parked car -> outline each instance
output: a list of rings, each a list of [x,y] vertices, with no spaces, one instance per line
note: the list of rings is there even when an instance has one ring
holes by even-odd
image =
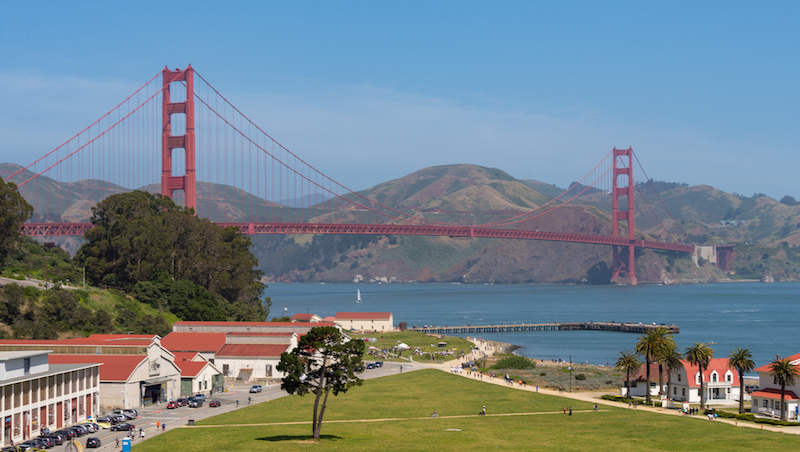
[[[74,430],[76,432],[76,436],[82,436],[88,433],[88,429],[86,427],[79,425],[74,425],[70,427],[67,428]]]
[[[65,440],[67,439],[65,435],[60,434],[56,432],[57,433],[52,433],[41,436],[46,437],[52,439],[55,443],[57,445],[62,445]]]
[[[188,399],[186,398],[179,398],[175,401],[178,405],[179,406],[184,406],[188,404]]]
[[[86,428],[89,434],[90,433],[95,433],[98,429],[95,425],[94,423],[84,423],[80,425]]]
[[[175,409],[179,407],[178,403],[174,401],[171,401],[167,404],[166,408],[169,409]]]
[[[55,432],[57,434],[63,435],[66,439],[67,440],[75,438],[77,436],[76,432],[70,429],[63,429]]]
[[[204,394],[200,393],[197,394],[193,396],[193,397],[200,400],[200,401],[204,401],[206,400],[206,396]]]
[[[263,389],[261,385],[254,385],[250,388],[249,392],[252,393],[258,393],[262,392]]]
[[[86,441],[86,445],[85,443],[86,448],[97,448],[101,446],[101,442],[99,438],[95,437],[88,437]]]
[[[51,448],[56,446],[56,443],[50,438],[40,436],[36,438],[34,438],[35,441],[39,441],[41,445],[39,447],[47,449]]]
[[[121,423],[111,427],[112,432],[113,431],[131,431],[135,430],[135,426],[129,423]]]
[[[221,406],[221,402],[218,400],[211,400],[209,403],[209,407],[219,407]]]
[[[378,367],[383,367],[383,361],[379,361],[375,362],[375,364],[376,369]]]
[[[114,424],[107,420],[102,420],[98,419],[97,425],[98,423],[99,428],[104,429],[108,429]]]
[[[111,414],[124,416],[127,420],[132,420],[136,418],[137,417],[137,413],[132,410],[116,410]]]

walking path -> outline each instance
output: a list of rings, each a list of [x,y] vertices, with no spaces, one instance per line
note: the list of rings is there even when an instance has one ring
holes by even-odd
[[[800,427],[761,424],[733,419],[719,418],[709,421],[705,415],[685,415],[680,410],[648,406],[640,404],[630,408],[621,403],[602,399],[601,396],[607,394],[602,392],[564,392],[536,387],[516,384],[509,385],[503,377],[492,377],[474,372],[465,371],[457,374],[458,375],[491,384],[501,385],[505,387],[510,387],[514,389],[545,394],[609,406],[646,411],[660,414],[689,417],[698,420],[703,420],[707,422],[721,422],[737,426],[800,435]],[[481,355],[475,356],[468,354],[465,360],[459,360],[433,364],[423,363],[417,363],[424,366],[452,373],[453,367],[468,361],[497,353],[499,349],[497,345],[487,341],[471,340],[480,349]]]

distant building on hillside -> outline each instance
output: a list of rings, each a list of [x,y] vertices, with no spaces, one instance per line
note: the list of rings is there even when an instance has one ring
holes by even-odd
[[[291,322],[298,322],[317,323],[322,321],[322,318],[316,314],[298,313],[291,317]]]
[[[374,332],[388,332],[394,330],[393,317],[392,312],[337,312],[336,317],[336,321],[342,328],[355,331]]]

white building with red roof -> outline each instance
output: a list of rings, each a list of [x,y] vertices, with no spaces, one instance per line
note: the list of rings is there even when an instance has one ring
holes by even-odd
[[[668,397],[674,400],[696,403],[700,403],[700,383],[702,377],[705,393],[705,399],[708,404],[717,401],[738,401],[741,391],[738,372],[735,368],[728,368],[728,360],[724,358],[714,358],[710,360],[708,368],[701,374],[698,366],[692,364],[685,360],[681,360],[684,367],[680,369],[673,369],[671,378],[672,392]]]
[[[220,378],[222,374],[215,364],[210,361],[202,353],[192,352],[175,352],[175,364],[179,367],[181,372],[180,379],[180,387],[179,396],[186,397],[195,394],[213,390],[214,392],[221,391],[224,386],[224,380]]]
[[[392,312],[337,312],[336,317],[336,321],[342,328],[353,331],[376,332],[388,332],[394,330],[393,317]]]
[[[317,323],[323,320],[320,316],[316,314],[304,313],[299,313],[291,316],[291,322],[298,322]]]
[[[138,335],[97,334],[84,338],[57,340],[0,340],[0,351],[23,351],[50,350],[49,361],[55,364],[101,364],[99,377],[100,385],[99,397],[101,406],[108,408],[114,407],[133,408],[178,397],[180,389],[180,370],[174,362],[175,356],[162,346],[158,335]]]
[[[25,351],[0,351],[0,413],[3,423],[0,433],[0,443],[4,446],[10,445],[12,440],[17,444],[41,434],[44,428],[54,430],[85,421],[97,415],[99,411],[99,364],[93,363],[84,364],[78,363],[59,364],[49,361],[47,350],[29,350]]]
[[[752,400],[751,405],[751,413],[757,414],[761,414],[779,418],[781,414],[781,386],[775,383],[770,372],[770,363],[759,367],[755,369],[759,376],[759,390],[750,394]],[[797,398],[800,393],[800,378],[795,378],[795,384],[786,387],[784,395],[787,408],[787,418],[791,420],[799,419],[798,414],[800,410],[800,399]],[[800,353],[788,357],[792,365],[800,372]]]

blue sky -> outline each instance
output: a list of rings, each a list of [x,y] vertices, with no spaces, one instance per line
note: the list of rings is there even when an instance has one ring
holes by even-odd
[[[514,177],[536,179],[562,186],[585,175],[611,148],[632,146],[650,176],[656,179],[710,185],[729,192],[800,196],[797,180],[800,155],[800,2],[645,2],[535,2],[408,1],[386,2],[214,2],[0,1],[0,161],[27,164],[91,123],[164,67],[192,66],[265,130],[298,155],[349,187],[360,190],[432,165],[471,163],[503,169]]]

